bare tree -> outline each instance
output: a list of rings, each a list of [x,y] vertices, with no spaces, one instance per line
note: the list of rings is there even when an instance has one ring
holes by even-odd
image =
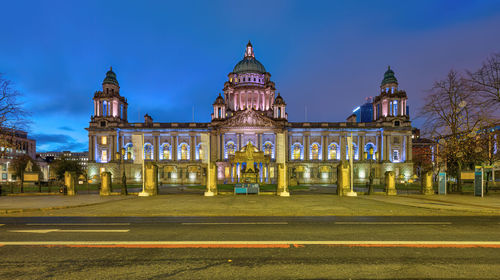
[[[500,109],[500,53],[495,53],[486,59],[478,70],[474,72],[467,71],[468,77],[468,81],[472,91],[479,94],[482,98],[486,106],[494,110]]]
[[[475,97],[467,82],[458,72],[451,70],[445,79],[435,82],[433,87],[425,98],[425,103],[420,112],[420,116],[425,119],[424,128],[425,133],[439,140],[438,157],[446,163],[447,172],[454,177],[457,178],[458,190],[461,190],[460,176],[462,168],[465,164],[475,160],[479,152],[476,146],[476,135],[477,131],[488,124],[489,117],[487,110],[482,110],[481,106],[481,100]]]
[[[26,118],[27,114],[22,107],[22,103],[20,100],[21,95],[20,92],[13,88],[13,83],[9,80],[4,78],[2,74],[0,74],[0,148],[0,157],[7,153],[18,148],[14,140],[16,136],[16,130],[25,129],[27,125],[27,121]]]

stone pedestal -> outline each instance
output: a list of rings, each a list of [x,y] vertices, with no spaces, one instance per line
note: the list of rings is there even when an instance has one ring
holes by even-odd
[[[421,183],[422,183],[422,194],[427,195],[433,195],[434,193],[432,178],[432,172],[430,171],[428,171],[423,174],[423,175]]]
[[[278,180],[277,191],[277,195],[285,197],[289,197],[290,195],[288,188],[288,183],[287,170],[285,164],[281,163],[279,164],[278,165]]]
[[[147,162],[145,166],[144,187],[144,192],[148,194],[150,196],[159,194],[158,193],[158,169],[157,165],[151,162]]]
[[[111,173],[109,172],[104,172],[102,173],[101,174],[101,182],[100,195],[103,196],[108,196],[111,194],[112,188],[112,184]]]
[[[349,163],[346,161],[341,161],[341,162],[337,167],[337,194],[340,196],[346,195],[350,190],[350,170]]]
[[[397,195],[397,191],[395,185],[395,172],[393,171],[386,171],[385,174],[385,190],[387,195]]]
[[[67,189],[67,195],[72,196],[76,195],[75,194],[75,189],[76,181],[77,177],[75,172],[71,172],[67,171],[64,174],[64,182]]]
[[[205,193],[203,194],[206,196],[213,196],[217,194],[217,178],[216,165],[213,163],[209,163],[207,169],[207,179],[206,186],[207,188]]]

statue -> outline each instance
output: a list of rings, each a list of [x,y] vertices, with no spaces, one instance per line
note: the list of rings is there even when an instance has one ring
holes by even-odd
[[[242,178],[244,182],[253,183],[257,183],[259,171],[255,166],[255,162],[262,163],[269,163],[269,156],[264,155],[264,152],[260,151],[250,142],[239,151],[235,152],[235,158],[231,159],[231,163],[245,163],[246,165],[244,170],[242,170]]]
[[[33,163],[30,161],[28,161],[25,168],[25,172],[32,172],[33,167]]]

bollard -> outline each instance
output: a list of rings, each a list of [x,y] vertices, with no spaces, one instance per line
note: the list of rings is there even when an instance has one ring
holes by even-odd
[[[74,196],[75,194],[76,175],[76,173],[74,172],[66,171],[64,174],[64,186],[65,188],[64,193],[65,195]]]
[[[422,180],[422,194],[427,195],[433,195],[434,193],[432,181],[432,172],[430,171],[428,171],[424,173]]]
[[[346,161],[341,161],[339,165],[337,167],[337,194],[340,196],[346,195],[345,194],[350,191],[350,170],[349,163]]]
[[[394,171],[386,171],[385,174],[385,185],[386,195],[396,195],[397,193],[397,191],[395,187],[395,175]]]
[[[158,191],[158,168],[154,163],[150,162],[148,162],[145,166],[145,172],[144,181],[145,179],[144,186],[144,190],[149,196],[153,195],[157,195]]]
[[[100,195],[103,196],[109,196],[111,193],[111,186],[112,182],[111,177],[111,173],[109,172],[105,172],[101,173],[101,182]]]

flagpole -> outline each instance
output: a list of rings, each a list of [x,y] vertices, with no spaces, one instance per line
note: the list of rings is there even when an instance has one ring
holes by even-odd
[[[351,133],[348,142],[348,152],[349,156],[350,172],[350,191],[345,195],[354,197],[357,196],[357,193],[353,191],[353,163],[354,157],[352,132]]]
[[[149,196],[149,194],[145,192],[145,172],[144,155],[144,134],[142,134],[141,137],[141,146],[142,146],[141,150],[142,168],[142,192],[140,192],[138,196]]]

